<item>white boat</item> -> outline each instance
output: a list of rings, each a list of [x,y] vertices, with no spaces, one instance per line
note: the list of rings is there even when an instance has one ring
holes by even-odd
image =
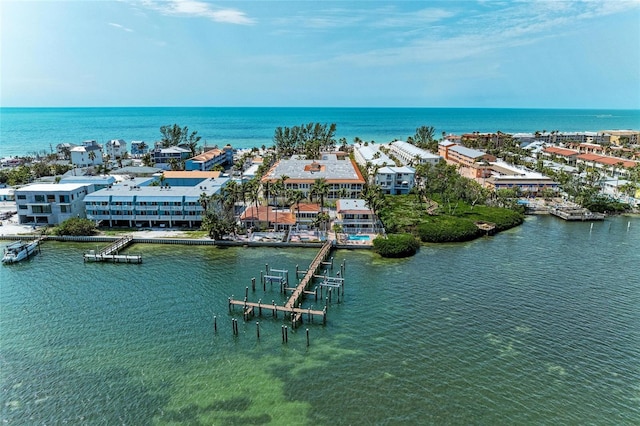
[[[27,258],[37,251],[39,244],[39,240],[35,240],[30,242],[21,241],[17,241],[6,246],[4,250],[4,254],[2,259],[2,263],[13,263],[18,262]]]

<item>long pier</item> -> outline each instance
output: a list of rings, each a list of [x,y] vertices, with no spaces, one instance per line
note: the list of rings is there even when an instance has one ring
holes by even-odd
[[[126,236],[115,241],[105,248],[97,252],[91,250],[85,253],[83,257],[84,261],[102,262],[105,261],[117,263],[142,263],[142,256],[138,255],[119,255],[118,252],[127,247],[133,242],[133,236]]]
[[[260,317],[263,310],[270,311],[273,317],[277,318],[278,311],[290,316],[291,320],[294,327],[301,323],[306,314],[308,321],[312,321],[314,316],[321,317],[323,322],[326,323],[327,305],[321,310],[313,310],[309,308],[301,308],[300,304],[305,295],[315,295],[317,301],[318,291],[308,291],[307,288],[314,278],[320,278],[324,280],[321,286],[343,288],[343,277],[335,278],[316,274],[317,270],[323,266],[333,264],[326,261],[333,247],[331,242],[327,241],[323,245],[306,271],[296,271],[296,275],[303,272],[304,276],[296,287],[287,287],[287,281],[288,271],[271,269],[270,273],[280,272],[282,276],[268,275],[261,276],[262,285],[266,285],[266,281],[279,281],[283,292],[288,291],[293,291],[286,303],[282,306],[273,303],[248,302],[248,286],[244,300],[238,300],[228,297],[229,311],[233,310],[234,306],[242,306],[244,319],[247,320],[256,315],[256,308]],[[252,281],[252,286],[255,291],[255,277]]]

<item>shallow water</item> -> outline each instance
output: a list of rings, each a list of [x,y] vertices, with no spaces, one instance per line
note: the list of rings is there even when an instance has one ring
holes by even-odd
[[[265,265],[293,272],[297,263],[304,269],[312,259],[316,250],[232,248],[135,245],[128,252],[144,256],[144,264],[84,264],[81,253],[92,245],[46,242],[41,253],[28,261],[0,268],[0,414],[7,424],[297,424],[422,424],[427,423],[500,424],[639,424],[640,415],[640,220],[620,217],[596,223],[567,223],[551,217],[529,217],[522,227],[465,244],[428,245],[411,259],[385,260],[369,251],[335,251],[336,264],[346,260],[345,300],[329,305],[327,325],[315,322],[289,332],[289,343],[282,345],[282,320],[265,315],[244,323],[239,309],[230,315],[226,298],[234,295],[239,298]],[[249,291],[249,300],[285,301],[275,289]],[[231,334],[231,318],[239,319],[239,337]],[[310,347],[306,347],[306,327],[310,335]],[[256,336],[256,320],[260,328],[260,340]],[[318,309],[325,303],[309,301]]]

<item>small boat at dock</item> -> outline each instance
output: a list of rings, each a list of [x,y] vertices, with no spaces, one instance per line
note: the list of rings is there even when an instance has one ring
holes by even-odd
[[[10,244],[4,248],[4,253],[2,259],[2,263],[15,263],[20,261],[26,259],[36,252],[39,246],[39,240],[29,241],[21,241],[21,240]]]

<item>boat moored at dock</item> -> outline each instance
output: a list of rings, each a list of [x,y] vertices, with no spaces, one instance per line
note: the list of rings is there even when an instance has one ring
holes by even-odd
[[[24,241],[20,240],[10,244],[5,247],[2,259],[2,263],[15,263],[20,261],[26,259],[35,253],[38,249],[40,240],[38,239],[31,241]]]

